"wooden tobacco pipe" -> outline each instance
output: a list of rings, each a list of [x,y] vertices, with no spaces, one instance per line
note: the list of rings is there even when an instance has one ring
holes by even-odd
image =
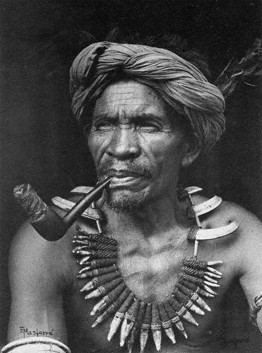
[[[64,217],[60,217],[55,211],[44,203],[31,186],[30,184],[25,184],[19,185],[14,188],[14,195],[17,201],[26,212],[29,217],[31,224],[42,237],[49,241],[55,241],[63,237],[69,228],[84,211],[86,209],[90,206],[92,202],[96,200],[112,179],[112,177],[108,177],[103,181],[99,183],[86,195],[77,203],[72,208]]]

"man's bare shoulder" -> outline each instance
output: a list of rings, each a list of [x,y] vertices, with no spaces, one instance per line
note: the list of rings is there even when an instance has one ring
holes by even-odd
[[[48,241],[40,236],[30,223],[26,222],[21,226],[15,235],[12,243],[9,258],[10,266],[10,276],[11,278],[17,275],[25,277],[32,276],[30,277],[38,278],[44,275],[48,281],[54,280],[57,286],[60,286],[64,288],[71,285],[71,283],[74,278],[74,269],[75,261],[72,255],[72,240],[76,230],[76,224],[87,231],[91,231],[94,229],[85,222],[77,221],[67,232],[62,238],[56,241]]]
[[[262,222],[253,214],[241,206],[232,202],[223,201],[215,209],[200,217],[203,228],[209,229],[223,227],[234,221],[238,226],[236,230],[228,235],[213,241],[212,245],[216,250],[217,252],[221,252],[221,258],[228,264],[230,264],[231,269],[239,278],[244,275],[256,278],[255,277],[255,272],[259,278],[262,264]],[[194,204],[199,204],[208,200],[206,199],[208,198],[198,195],[193,198]]]
[[[50,284],[51,278],[55,278],[58,284],[57,280],[61,277],[61,270],[63,266],[63,258],[61,255],[65,248],[64,243],[65,239],[55,242],[48,242],[39,235],[29,222],[25,222],[19,229],[15,235],[12,243],[9,257],[10,269],[10,275],[11,281],[18,276],[24,278],[30,279],[32,282],[34,279],[45,278],[46,282]]]
[[[216,228],[225,226],[232,222],[236,223],[238,227],[230,237],[234,241],[230,242],[232,251],[243,259],[251,258],[255,256],[256,251],[259,252],[262,247],[262,223],[259,218],[241,206],[232,202],[222,201],[218,207],[205,215],[200,217],[203,228]],[[204,202],[208,199],[202,196],[198,196],[194,198],[195,205]],[[228,241],[227,244],[229,246]]]
[[[262,223],[256,216],[247,210],[243,207],[235,203],[223,200],[214,210],[213,210],[202,217],[202,223],[205,228],[213,228],[227,225],[231,222],[236,222],[238,226],[238,231],[243,231],[249,229],[249,227],[262,227]],[[200,204],[208,200],[208,198],[202,195],[198,195],[193,197],[194,204]]]

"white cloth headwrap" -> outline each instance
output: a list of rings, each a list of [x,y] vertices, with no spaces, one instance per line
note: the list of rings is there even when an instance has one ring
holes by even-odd
[[[96,100],[107,86],[119,77],[120,72],[127,77],[149,86],[159,93],[164,100],[179,113],[189,118],[193,129],[203,149],[208,149],[213,146],[223,133],[225,126],[224,110],[225,106],[223,95],[217,87],[207,81],[204,75],[192,64],[174,53],[164,49],[141,45],[127,44],[120,44],[108,42],[102,42],[93,44],[82,50],[73,63],[70,72],[70,89],[72,97],[72,110],[78,121],[82,122],[84,113]]]

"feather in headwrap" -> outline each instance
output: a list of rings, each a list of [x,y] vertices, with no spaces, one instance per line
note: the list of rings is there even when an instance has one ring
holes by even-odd
[[[114,82],[121,72],[127,77],[150,87],[156,91],[174,110],[188,118],[203,150],[207,150],[214,145],[223,133],[225,124],[224,111],[225,104],[223,96],[219,89],[207,81],[204,75],[192,64],[174,53],[167,50],[143,45],[125,44],[120,44],[108,42],[99,42],[91,45],[81,51],[74,61],[70,73],[70,89],[72,97],[72,110],[77,120],[82,124],[85,116],[84,111],[93,104],[107,86]]]

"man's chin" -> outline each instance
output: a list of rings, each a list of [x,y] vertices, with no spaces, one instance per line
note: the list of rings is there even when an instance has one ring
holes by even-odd
[[[120,191],[112,191],[107,194],[107,203],[110,208],[117,212],[130,212],[138,210],[144,207],[146,202],[145,192],[140,191],[140,192],[133,193],[135,192],[126,192],[122,190]]]

